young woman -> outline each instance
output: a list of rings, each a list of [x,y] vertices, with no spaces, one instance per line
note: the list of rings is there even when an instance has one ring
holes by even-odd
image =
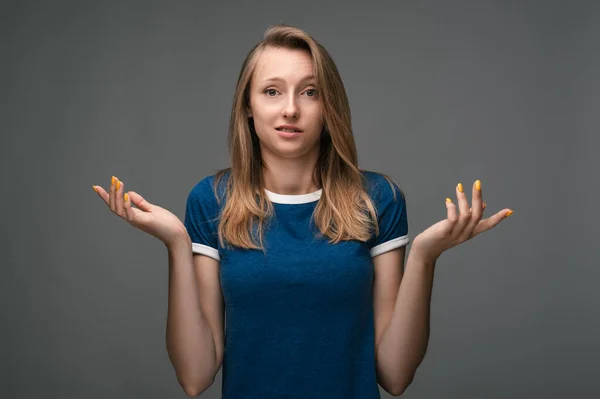
[[[280,24],[269,29],[245,59],[238,80],[231,116],[229,136],[231,167],[201,180],[188,195],[184,222],[165,209],[147,202],[137,192],[124,193],[124,184],[113,176],[109,194],[99,186],[93,187],[114,212],[134,226],[162,240],[169,252],[169,300],[167,330],[167,349],[179,382],[189,396],[197,396],[209,387],[223,364],[222,398],[342,398],[379,399],[378,383],[392,395],[400,395],[411,382],[426,352],[429,333],[430,296],[436,259],[445,251],[497,225],[513,211],[505,209],[482,221],[483,204],[480,180],[473,184],[471,210],[461,183],[456,188],[458,207],[447,197],[447,217],[415,237],[404,272],[405,247],[409,241],[405,197],[397,184],[384,175],[359,169],[346,92],[334,62],[322,46],[302,30]]]

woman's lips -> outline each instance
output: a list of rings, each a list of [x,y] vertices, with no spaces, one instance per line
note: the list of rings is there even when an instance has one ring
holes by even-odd
[[[279,127],[275,130],[286,132],[301,132],[303,131],[295,127]]]
[[[281,137],[288,138],[294,138],[302,134],[302,132],[300,131],[287,131],[287,129],[282,129],[276,128],[276,130]]]

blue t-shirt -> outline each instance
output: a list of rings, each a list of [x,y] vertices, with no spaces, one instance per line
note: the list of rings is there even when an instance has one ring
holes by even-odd
[[[377,210],[380,234],[367,242],[345,241],[335,245],[328,243],[328,238],[316,236],[317,230],[311,218],[322,191],[301,195],[282,195],[265,191],[274,208],[274,215],[266,229],[264,237],[265,255],[262,251],[220,247],[218,236],[218,218],[225,201],[217,202],[213,186],[214,176],[205,177],[191,191],[186,204],[185,225],[192,241],[193,252],[220,260],[220,279],[226,311],[225,344],[222,380],[222,398],[227,399],[320,399],[380,399],[376,377],[373,298],[373,266],[372,257],[407,244],[409,240],[405,198],[397,185],[393,184],[396,198],[388,181],[379,173],[363,171],[366,181],[365,187]],[[217,195],[223,192],[227,175],[221,181]]]

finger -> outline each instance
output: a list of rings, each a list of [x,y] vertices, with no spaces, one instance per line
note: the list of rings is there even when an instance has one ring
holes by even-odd
[[[456,223],[453,228],[452,233],[451,233],[453,237],[458,238],[464,230],[468,223],[471,217],[471,215],[469,211],[469,207],[462,183],[458,183],[456,187],[456,193],[458,201],[458,206],[459,212],[458,219]]]
[[[477,179],[474,183],[472,187],[472,210],[470,213],[470,218],[464,230],[459,237],[459,241],[463,242],[472,237],[472,233],[474,229],[482,218],[483,211],[482,206],[482,200],[481,181]]]
[[[131,199],[129,195],[129,193],[125,193],[123,199],[124,210],[126,219],[130,222],[134,220],[135,214],[135,210],[136,209],[132,208]]]
[[[486,209],[487,205],[485,201],[483,201],[482,204],[482,211],[484,211]],[[471,212],[472,212],[472,207],[468,210]]]
[[[93,185],[93,187],[95,191],[105,203],[107,205],[109,205],[109,193],[106,192],[101,186],[97,186]]]
[[[450,223],[450,227],[453,228],[458,219],[458,216],[456,210],[456,205],[452,202],[451,198],[446,198],[447,216],[447,218]]]
[[[472,208],[476,210],[481,210],[483,201],[482,198],[482,191],[481,182],[480,180],[476,180],[473,185],[472,190]]]
[[[112,176],[111,178],[110,195],[109,202],[109,206],[112,212],[116,212],[115,203],[115,176]]]
[[[497,213],[486,219],[480,221],[473,231],[471,236],[473,237],[494,227],[511,215],[513,211],[509,209],[504,209]]]
[[[116,184],[115,191],[115,204],[116,214],[121,217],[125,218],[123,203],[123,188],[124,184],[117,178],[115,177]]]
[[[152,208],[152,204],[151,204],[147,201],[140,195],[135,192],[131,191],[128,192],[130,200],[136,207],[137,207],[146,212],[150,212]]]

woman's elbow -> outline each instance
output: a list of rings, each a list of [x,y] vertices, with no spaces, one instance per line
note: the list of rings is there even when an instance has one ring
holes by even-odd
[[[180,384],[183,389],[185,393],[188,397],[197,397],[205,391],[211,386],[214,381],[214,377],[213,380],[202,383],[184,383],[180,381]]]
[[[190,385],[186,385],[188,386],[182,386],[183,389],[185,393],[188,397],[196,397],[198,396],[205,391],[208,387],[202,387]]]
[[[414,375],[408,379],[400,382],[393,387],[389,393],[393,396],[401,396],[411,384],[414,378]]]

